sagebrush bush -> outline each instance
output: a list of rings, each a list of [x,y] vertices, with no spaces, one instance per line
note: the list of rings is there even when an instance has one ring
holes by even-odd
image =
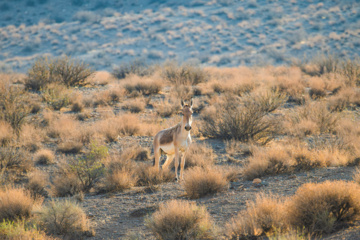
[[[123,106],[123,108],[128,110],[132,113],[138,113],[144,111],[146,104],[142,99],[133,99],[126,101]]]
[[[74,172],[70,171],[67,168],[60,173],[56,175],[55,176],[52,182],[51,189],[51,193],[52,197],[68,197],[73,196],[81,192],[82,190],[82,186],[80,181]]]
[[[291,198],[287,208],[289,221],[292,226],[300,229],[304,228],[306,231],[317,235],[331,232],[340,224],[352,221],[358,217],[360,212],[360,187],[356,183],[341,181],[327,181],[322,183],[308,183],[303,185],[296,191],[295,195]]]
[[[225,174],[214,167],[210,168],[206,168],[194,167],[194,168],[187,170],[185,174],[186,176],[184,180],[183,185],[185,191],[188,197],[192,199],[199,198],[209,194],[213,194],[225,190],[228,186],[228,182]]]
[[[38,164],[47,165],[56,163],[55,162],[55,158],[54,154],[51,150],[47,149],[41,149],[37,151],[34,156],[35,162]]]
[[[25,172],[29,170],[33,167],[33,163],[29,154],[26,150],[22,149],[18,149],[18,148],[14,146],[10,146],[5,148],[0,148],[0,169],[13,169]]]
[[[81,86],[86,84],[86,79],[91,76],[93,72],[87,65],[82,62],[74,60],[66,56],[65,57],[53,58],[38,58],[28,71],[27,76],[25,80],[25,84],[26,88],[34,90],[40,90],[45,88],[48,84],[53,83],[58,83],[63,84],[69,87],[72,86]]]
[[[82,142],[70,141],[67,141],[60,143],[57,148],[57,151],[62,153],[71,154],[75,154],[80,153],[83,147],[83,143]]]
[[[251,239],[262,235],[269,234],[279,231],[280,232],[284,230],[288,227],[286,221],[285,217],[286,212],[284,204],[279,197],[271,195],[267,196],[263,194],[258,194],[255,200],[247,202],[246,206],[247,206],[246,210],[241,211],[237,216],[233,218],[226,224],[225,228],[225,232],[226,236],[230,239]]]
[[[169,101],[164,101],[163,99],[160,103],[156,104],[155,103],[155,108],[158,115],[163,118],[170,117],[180,110],[180,106],[179,103],[173,103]]]
[[[26,118],[30,112],[30,108],[27,103],[29,98],[28,94],[22,89],[20,87],[13,85],[10,81],[2,80],[1,78],[0,85],[0,119],[9,123],[17,135],[19,135],[22,126],[25,122]]]
[[[126,93],[130,96],[137,97],[135,96],[143,95],[147,96],[159,93],[161,90],[163,86],[161,79],[153,78],[143,78],[136,76],[131,76],[131,77],[125,80],[124,81],[123,86],[126,91]]]
[[[12,221],[17,219],[28,218],[30,217],[34,203],[34,201],[29,191],[23,189],[21,188],[7,187],[0,190],[0,222],[3,222],[4,220],[8,220]]]
[[[123,79],[127,77],[128,75],[133,74],[140,76],[147,76],[152,74],[154,70],[153,67],[149,66],[145,62],[145,61],[139,59],[128,63],[123,64],[118,67],[114,69],[112,74],[117,78],[119,79]]]
[[[357,59],[351,60],[350,59],[342,61],[341,66],[341,73],[345,76],[346,80],[345,79],[345,84],[352,87],[357,86],[359,85],[360,81],[360,60],[359,58],[355,58]]]
[[[81,238],[90,231],[89,223],[86,217],[84,210],[77,204],[69,200],[52,200],[45,205],[39,212],[39,223],[42,228],[49,234],[56,235],[62,235],[71,239],[77,239]]]
[[[250,141],[254,141],[262,144],[266,144],[274,138],[278,132],[278,122],[276,122],[272,116],[268,115],[266,111],[264,111],[264,107],[261,103],[257,102],[252,98],[242,101],[232,97],[228,97],[216,106],[211,106],[204,110],[201,115],[202,117],[203,123],[200,129],[201,133],[206,136],[211,137],[225,139],[234,139],[246,142]]]
[[[191,239],[214,239],[215,237],[214,225],[209,214],[204,207],[198,206],[194,203],[185,201],[171,200],[160,205],[158,210],[150,217],[146,221],[146,225],[158,239],[168,240]]]
[[[176,85],[196,85],[203,82],[207,81],[207,73],[202,69],[200,67],[187,64],[180,66],[174,63],[169,63],[164,66],[163,65],[162,74],[163,78],[170,82],[171,84]]]
[[[107,192],[116,192],[131,188],[131,187],[135,186],[138,180],[133,170],[122,169],[120,170],[112,170],[107,173],[105,177],[105,179],[103,183],[102,189]]]

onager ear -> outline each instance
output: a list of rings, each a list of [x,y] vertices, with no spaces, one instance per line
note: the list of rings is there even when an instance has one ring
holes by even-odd
[[[184,107],[184,105],[185,105],[183,100],[181,100],[181,106]]]
[[[191,109],[193,106],[193,99],[191,97],[190,104]]]

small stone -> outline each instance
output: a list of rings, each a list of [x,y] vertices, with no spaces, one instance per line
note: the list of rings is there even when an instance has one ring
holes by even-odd
[[[253,184],[261,184],[262,181],[260,180],[262,179],[256,178],[253,180]]]

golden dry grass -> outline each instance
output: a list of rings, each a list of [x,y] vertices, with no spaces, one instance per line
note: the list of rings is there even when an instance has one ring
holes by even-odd
[[[55,162],[55,157],[53,152],[49,149],[40,149],[35,153],[34,158],[35,162],[38,164],[47,165],[56,163]]]
[[[215,164],[215,161],[216,155],[211,147],[205,144],[192,143],[186,153],[185,158],[185,167],[188,168],[196,166],[205,167],[211,166]]]
[[[89,222],[86,217],[84,210],[77,204],[68,200],[52,200],[45,205],[39,212],[39,223],[42,228],[49,234],[56,235],[63,235],[64,237],[68,237],[72,239],[78,239],[82,237],[90,232]]]
[[[159,205],[159,210],[146,220],[146,225],[158,239],[168,240],[183,239],[214,239],[215,237],[214,224],[209,214],[204,207],[198,207],[195,203],[184,201],[172,200]]]
[[[49,184],[49,177],[47,173],[43,171],[39,170],[35,170],[30,173],[29,174],[29,179],[27,185],[26,183],[26,188],[30,190],[33,197],[34,195],[35,199],[37,197],[41,197],[41,196],[45,197],[48,196],[48,192],[47,192],[46,188]]]
[[[4,121],[0,121],[0,146],[5,146],[9,144],[13,139],[15,137],[11,126],[10,124]]]
[[[0,217],[1,221],[8,220],[12,221],[20,218],[29,218],[31,215],[33,207],[35,202],[31,196],[30,192],[21,188],[10,187],[6,187],[0,190]]]
[[[228,180],[223,172],[214,167],[203,168],[197,167],[188,170],[184,173],[184,177],[183,186],[187,196],[192,199],[200,198],[207,195],[217,193],[226,190],[228,186]]]

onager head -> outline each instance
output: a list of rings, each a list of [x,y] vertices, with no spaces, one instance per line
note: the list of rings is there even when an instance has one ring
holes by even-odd
[[[193,103],[191,98],[190,104],[185,104],[183,100],[181,100],[181,105],[183,109],[182,108],[183,120],[183,126],[185,126],[185,130],[188,131],[192,130],[191,129],[192,119],[193,110],[192,112],[192,107]]]

